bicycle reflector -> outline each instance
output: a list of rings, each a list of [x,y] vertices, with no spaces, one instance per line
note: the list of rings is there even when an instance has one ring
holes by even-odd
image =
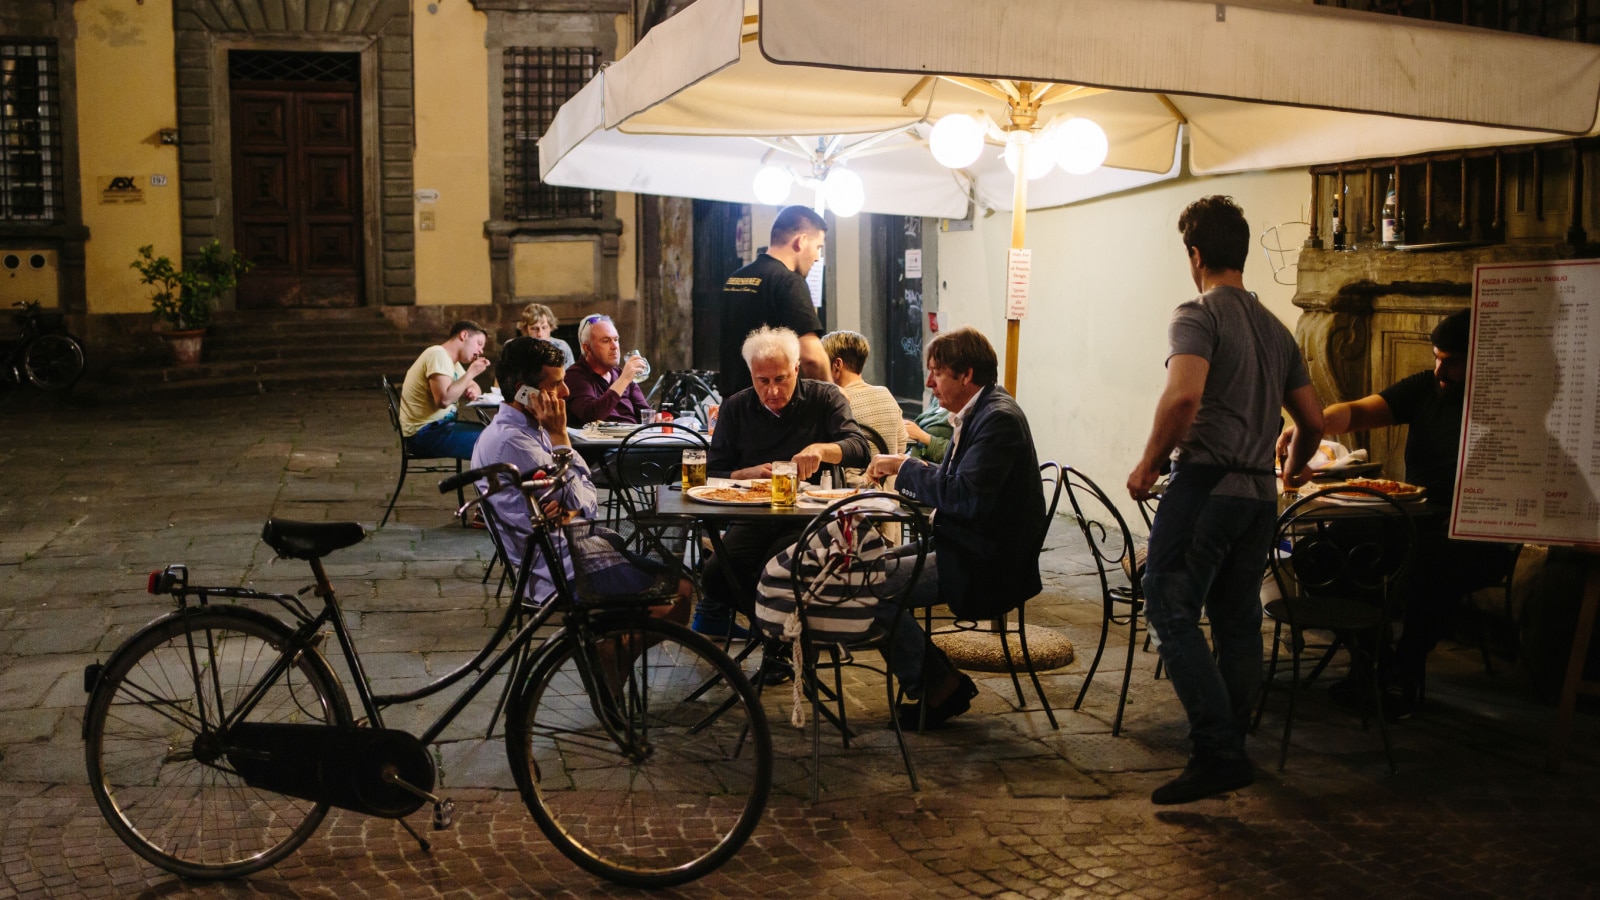
[[[172,593],[177,588],[186,586],[187,580],[187,571],[186,566],[179,564],[167,566],[162,570],[151,572],[147,582],[147,592],[154,595]]]
[[[149,575],[147,585],[147,592],[153,595],[160,593],[159,587],[164,571],[152,571]]]

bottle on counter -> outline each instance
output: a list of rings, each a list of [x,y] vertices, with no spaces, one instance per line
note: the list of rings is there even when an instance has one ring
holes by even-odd
[[[1397,237],[1398,225],[1398,212],[1396,192],[1392,186],[1388,191],[1382,208],[1381,221],[1381,243],[1384,248],[1394,248],[1399,242]]]
[[[1339,197],[1334,197],[1332,204],[1332,218],[1331,222],[1332,242],[1332,250],[1341,251],[1346,248],[1346,233],[1344,223],[1341,214],[1341,203]]]

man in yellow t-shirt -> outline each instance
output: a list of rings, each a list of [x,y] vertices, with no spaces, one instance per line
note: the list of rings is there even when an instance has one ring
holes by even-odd
[[[472,401],[482,394],[474,379],[489,367],[489,360],[482,355],[487,338],[484,329],[472,321],[459,321],[452,326],[450,337],[441,344],[427,348],[409,368],[401,388],[399,409],[402,432],[412,455],[422,457],[450,457],[469,460],[483,425],[458,422],[455,413],[455,403],[462,399]]]

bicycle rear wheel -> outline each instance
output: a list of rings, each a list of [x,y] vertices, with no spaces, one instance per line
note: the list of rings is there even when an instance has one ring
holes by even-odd
[[[736,853],[757,826],[771,786],[771,736],[757,696],[740,669],[710,642],[680,626],[636,615],[630,623],[594,626],[593,641],[580,650],[575,632],[564,631],[534,661],[519,698],[508,713],[507,751],[523,797],[540,828],[557,848],[585,870],[621,884],[649,888],[683,884],[713,871]],[[590,697],[584,672],[599,668],[598,696]]]
[[[85,714],[86,759],[91,790],[104,816],[121,839],[144,859],[181,876],[212,879],[238,877],[269,867],[299,847],[316,829],[329,809],[326,804],[253,789],[231,770],[218,722],[260,684],[279,657],[291,632],[275,619],[249,609],[214,607],[159,620],[132,638],[102,672]],[[351,715],[341,688],[322,656],[307,650],[264,690],[246,722],[349,724]]]
[[[22,351],[20,368],[24,377],[38,388],[46,390],[65,390],[73,386],[83,373],[85,365],[85,358],[81,344],[71,335],[48,333],[35,336]]]

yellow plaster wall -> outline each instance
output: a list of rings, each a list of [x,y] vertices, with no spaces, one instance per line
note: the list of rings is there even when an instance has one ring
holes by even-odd
[[[86,247],[87,304],[89,313],[143,312],[149,310],[149,289],[129,266],[140,246],[153,243],[157,255],[181,256],[180,197],[178,183],[178,147],[160,145],[158,130],[177,127],[173,34],[171,0],[146,0],[138,4],[115,0],[79,0],[72,5],[78,32],[76,67],[81,191],[84,220],[91,235]],[[134,176],[143,192],[143,204],[103,204],[101,181],[112,176]],[[151,187],[150,175],[165,175],[165,187]]]
[[[597,287],[595,273],[595,244],[590,239],[517,242],[512,246],[513,291],[516,297],[552,297],[593,294]]]
[[[469,3],[435,2],[436,13],[429,11],[430,0],[413,0],[416,125],[415,189],[438,191],[437,203],[414,202],[415,272],[418,305],[491,302],[490,248],[482,226],[489,217],[488,77],[485,38],[487,18]],[[419,228],[425,210],[433,214],[434,230]]]

